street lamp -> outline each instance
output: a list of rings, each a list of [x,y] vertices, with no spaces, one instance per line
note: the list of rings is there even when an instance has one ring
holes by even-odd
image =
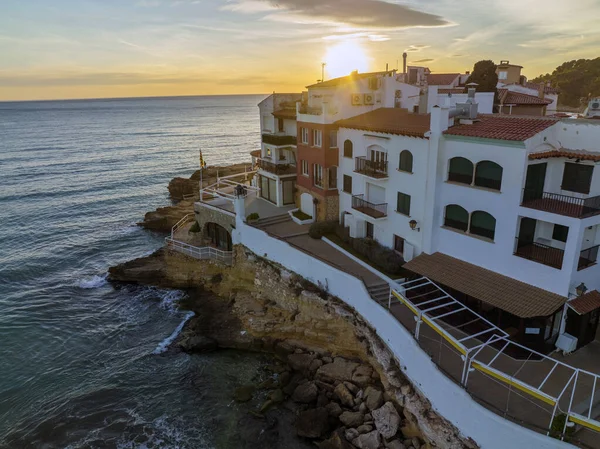
[[[409,225],[412,231],[417,230],[419,233],[420,231],[420,226],[418,229],[417,226],[418,222],[414,219],[409,222]]]
[[[576,292],[578,296],[581,296],[585,294],[588,289],[583,282],[578,286],[576,288]]]

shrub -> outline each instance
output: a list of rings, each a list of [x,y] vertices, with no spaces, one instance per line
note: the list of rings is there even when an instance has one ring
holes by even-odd
[[[302,221],[311,219],[312,217],[305,213],[299,210],[296,211],[292,214],[298,219]]]
[[[247,216],[247,221],[258,220],[260,217],[258,213],[252,213]]]
[[[552,422],[550,432],[550,436],[557,439],[560,439],[565,426],[565,422],[567,418],[567,415],[563,413],[555,416]],[[565,436],[564,441],[569,441],[573,435],[575,431],[575,426],[567,426],[565,432]]]
[[[335,232],[335,230],[338,225],[337,221],[324,221],[320,222],[316,222],[311,225],[309,229],[309,236],[314,239],[321,239],[324,235]]]
[[[351,239],[351,243],[352,247],[357,253],[366,258],[372,263],[380,269],[390,274],[400,274],[402,271],[402,266],[404,262],[403,258],[397,253],[394,250],[384,247],[374,240],[369,238],[363,239]]]
[[[200,232],[201,230],[200,226],[199,226],[198,222],[195,221],[191,227],[190,226],[189,232],[196,233]]]

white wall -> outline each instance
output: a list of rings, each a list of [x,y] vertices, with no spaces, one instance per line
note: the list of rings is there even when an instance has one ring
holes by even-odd
[[[260,256],[282,265],[316,284],[325,285],[331,294],[338,297],[356,310],[386,344],[397,360],[403,372],[421,394],[431,402],[433,409],[453,424],[466,437],[472,438],[483,449],[498,449],[500,440],[502,447],[514,449],[565,449],[573,446],[532,431],[502,418],[475,402],[470,395],[442,373],[427,354],[422,350],[409,332],[385,309],[370,298],[363,283],[356,278],[306,254],[290,246],[286,242],[269,237],[265,232],[247,225],[238,216],[233,236],[234,243],[241,243]]]
[[[438,86],[429,86],[427,93],[427,113],[431,113],[432,108],[437,105],[442,106],[454,107],[458,103],[466,103],[468,99],[468,94],[453,94],[450,96],[447,94],[438,93]],[[475,101],[478,105],[478,112],[482,114],[489,114],[493,113],[494,99],[494,92],[475,92]]]

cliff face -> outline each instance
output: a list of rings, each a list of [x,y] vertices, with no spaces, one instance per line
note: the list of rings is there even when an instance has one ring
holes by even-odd
[[[208,337],[221,347],[273,351],[277,353],[293,351],[295,347],[314,354],[326,353],[334,357],[342,356],[349,360],[359,360],[372,366],[379,377],[385,393],[403,414],[402,433],[404,437],[415,437],[427,442],[424,447],[459,448],[477,446],[460,436],[454,427],[434,412],[427,400],[415,392],[401,372],[392,355],[374,332],[355,311],[320,288],[281,267],[259,258],[242,247],[235,247],[235,266],[229,267],[194,260],[173,252],[161,250],[148,258],[136,260],[110,269],[110,279],[120,281],[146,283],[163,287],[195,289],[185,307],[195,311],[196,315],[184,333],[182,342],[185,350],[204,349]],[[201,336],[199,347],[194,346]]]

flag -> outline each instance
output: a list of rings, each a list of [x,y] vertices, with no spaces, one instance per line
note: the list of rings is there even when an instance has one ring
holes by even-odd
[[[202,169],[206,168],[206,163],[203,157],[202,150],[199,150],[199,155],[200,167],[201,171]]]

